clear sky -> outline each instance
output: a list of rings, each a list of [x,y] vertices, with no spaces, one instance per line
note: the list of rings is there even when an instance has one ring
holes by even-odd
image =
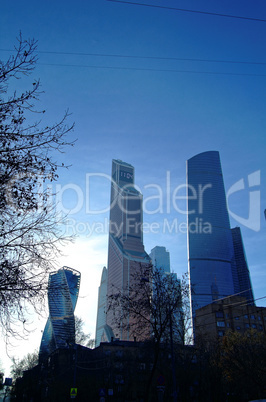
[[[245,188],[231,194],[228,200],[232,227],[237,225],[241,227],[255,295],[258,305],[266,306],[265,292],[265,238],[266,224],[263,213],[266,206],[265,193],[266,97],[266,5],[263,1],[159,0],[143,0],[142,5],[103,0],[93,1],[18,1],[10,2],[2,0],[0,18],[0,58],[5,61],[14,45],[20,30],[24,38],[35,38],[38,42],[38,63],[30,80],[40,78],[44,92],[38,106],[47,110],[46,121],[50,124],[58,120],[68,107],[72,115],[69,122],[75,121],[74,138],[78,138],[75,147],[67,150],[61,159],[72,166],[68,171],[62,171],[57,183],[59,192],[63,189],[62,201],[64,208],[70,209],[68,232],[74,231],[78,236],[75,244],[67,247],[59,264],[70,266],[82,273],[80,296],[76,312],[86,323],[86,330],[94,336],[98,289],[102,268],[107,262],[107,226],[108,212],[98,212],[107,208],[110,197],[110,181],[103,175],[110,175],[112,158],[121,159],[135,166],[135,181],[144,195],[145,208],[143,217],[145,224],[144,242],[147,253],[156,245],[165,246],[170,253],[171,269],[180,276],[187,271],[187,242],[185,229],[186,215],[180,211],[186,208],[183,200],[173,201],[173,195],[186,181],[186,160],[198,153],[217,149],[220,153],[226,191],[243,179]],[[30,342],[22,341],[9,350],[10,355],[21,356],[39,345],[45,321],[44,317],[34,321],[35,331]],[[258,171],[257,182],[248,181],[248,176]],[[24,88],[23,80],[13,83],[19,89]],[[173,8],[192,10],[199,12],[181,11]],[[166,220],[172,229],[163,225]],[[3,353],[2,362],[8,364]],[[178,194],[185,194],[184,188]]]

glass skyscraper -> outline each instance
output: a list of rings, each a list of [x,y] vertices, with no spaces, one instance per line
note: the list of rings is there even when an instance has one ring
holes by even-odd
[[[142,205],[142,194],[134,187],[134,166],[120,160],[112,160],[112,177],[110,207],[109,235],[108,256],[108,268],[107,297],[113,294],[116,288],[126,293],[130,285],[131,278],[131,274],[138,270],[141,264],[149,264],[150,259],[144,249],[143,240],[142,224],[143,220]],[[128,329],[125,329],[125,324],[117,325],[113,319],[113,311],[107,311],[107,326],[109,330],[106,331],[107,338],[113,336],[122,340],[129,340],[133,339],[131,333],[132,325],[130,316],[127,320]]]
[[[233,243],[234,251],[236,267],[238,276],[240,296],[245,297],[249,303],[254,305],[254,298],[252,286],[250,276],[249,270],[246,258],[245,251],[242,239],[241,231],[239,227],[231,228]]]
[[[75,323],[74,312],[78,296],[80,284],[80,273],[72,268],[64,267],[49,275],[48,290],[48,296],[49,316],[43,333],[39,353],[39,357],[40,361],[51,353],[56,349],[69,347],[71,345],[75,344]]]
[[[151,250],[150,255],[150,256],[153,266],[165,273],[170,273],[170,255],[166,248],[161,246],[156,246]]]
[[[234,256],[234,250],[229,220],[222,172],[219,154],[217,151],[210,151],[196,155],[187,161],[187,199],[188,221],[188,252],[189,274],[191,289],[191,305],[193,318],[196,309],[204,306],[216,300],[240,292],[236,266]]]

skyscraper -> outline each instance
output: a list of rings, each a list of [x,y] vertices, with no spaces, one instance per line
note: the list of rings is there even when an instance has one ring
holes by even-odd
[[[241,297],[245,297],[250,304],[254,304],[254,298],[252,286],[250,276],[249,270],[246,258],[245,251],[242,239],[241,231],[239,227],[231,228],[234,250],[235,260],[237,272],[239,284],[239,291]]]
[[[149,256],[150,256],[153,266],[157,268],[162,270],[162,272],[166,273],[166,272],[170,273],[170,255],[166,248],[161,246],[155,246],[151,251]]]
[[[80,273],[72,268],[64,267],[49,275],[48,290],[48,296],[49,316],[43,333],[39,353],[39,359],[41,360],[46,357],[57,348],[65,348],[75,343],[75,323],[74,312],[78,296],[80,284]]]
[[[187,161],[187,186],[188,236],[188,253],[189,273],[191,289],[191,294],[192,316],[194,317],[195,309],[202,307],[216,300],[239,292],[239,285],[238,278],[234,256],[234,250],[227,207],[221,165],[218,151],[210,151],[196,155]]]
[[[155,246],[151,251],[149,255],[154,269],[158,270],[162,276],[171,282],[176,284],[175,289],[178,289],[178,292],[180,300],[180,304],[176,308],[172,318],[172,334],[174,337],[175,341],[179,342],[183,342],[184,338],[183,312],[182,302],[181,283],[180,278],[177,278],[177,274],[170,271],[170,254],[165,247],[159,246]]]
[[[106,323],[106,306],[107,284],[107,271],[106,267],[103,267],[100,286],[99,285],[98,294],[98,303],[97,314],[96,327],[95,344],[96,348],[100,344],[103,333]]]
[[[108,268],[107,297],[113,294],[116,289],[127,292],[130,285],[131,274],[137,270],[141,264],[148,264],[150,259],[144,249],[143,241],[142,222],[142,194],[134,187],[134,166],[120,160],[112,160],[112,176],[111,191],[110,210],[109,233],[108,258]],[[122,340],[128,340],[132,339],[130,331],[130,317],[128,317],[128,329],[125,329],[125,325],[118,326],[113,319],[113,311],[107,311],[107,325],[109,329],[106,333],[107,340],[111,335]]]

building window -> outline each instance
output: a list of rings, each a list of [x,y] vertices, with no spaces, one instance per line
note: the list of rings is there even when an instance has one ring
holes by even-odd
[[[261,316],[258,316],[258,320],[261,321]]]
[[[259,329],[262,330],[263,329],[262,325],[259,325]]]
[[[255,319],[255,315],[252,314],[250,317],[251,319]]]
[[[226,314],[226,318],[229,318],[229,314],[227,312]]]
[[[245,313],[244,318],[248,319],[248,315],[246,314]]]
[[[121,371],[123,370],[123,363],[121,362],[115,362],[114,365],[115,368]]]
[[[217,326],[220,327],[225,327],[225,322],[223,321],[217,321]]]
[[[115,383],[118,384],[124,384],[124,380],[122,375],[121,374],[117,374],[115,377]]]
[[[249,324],[247,322],[245,325],[246,328],[249,328]]]
[[[224,316],[223,311],[217,311],[216,313],[216,317],[219,318],[223,318]]]
[[[227,322],[227,327],[230,328],[230,324],[231,323]]]
[[[224,337],[224,332],[222,331],[218,331],[218,336],[222,337],[223,335]]]
[[[252,324],[252,328],[256,329],[257,328],[256,324]]]
[[[236,327],[237,330],[241,330],[241,327],[239,326]]]
[[[237,316],[236,315],[235,320],[239,320],[239,316]]]

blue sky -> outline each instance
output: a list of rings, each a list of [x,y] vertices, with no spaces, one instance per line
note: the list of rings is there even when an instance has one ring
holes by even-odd
[[[220,153],[226,190],[243,178],[246,189],[230,195],[229,209],[238,216],[249,219],[249,194],[248,175],[260,170],[260,185],[253,189],[260,191],[260,206],[252,206],[260,212],[260,230],[253,230],[230,216],[232,228],[238,224],[241,228],[256,299],[265,296],[265,223],[263,211],[266,206],[265,198],[266,92],[266,55],[265,50],[266,22],[178,11],[160,7],[179,8],[254,18],[266,19],[266,5],[261,1],[191,1],[158,0],[141,2],[161,6],[149,7],[102,0],[96,1],[47,1],[38,3],[31,1],[16,1],[12,3],[3,0],[1,4],[0,27],[0,58],[6,60],[20,30],[24,38],[38,39],[38,63],[30,80],[40,78],[44,92],[37,107],[47,109],[45,121],[50,124],[59,119],[68,107],[71,113],[70,122],[75,121],[74,138],[78,138],[75,147],[66,151],[61,160],[73,166],[67,171],[61,171],[57,189],[64,188],[63,202],[65,207],[74,208],[83,196],[82,208],[70,217],[79,235],[75,244],[64,251],[65,257],[59,262],[82,271],[81,295],[76,311],[85,320],[87,329],[94,335],[98,288],[102,266],[107,264],[107,233],[95,233],[88,238],[88,225],[104,223],[109,213],[87,214],[83,203],[89,198],[91,208],[100,209],[109,204],[110,184],[107,178],[96,176],[91,181],[90,193],[86,195],[86,174],[110,174],[112,158],[121,159],[135,166],[135,181],[147,201],[147,210],[156,209],[156,202],[147,199],[156,193],[151,184],[159,186],[163,190],[164,207],[162,213],[144,214],[144,222],[148,223],[178,220],[178,225],[186,221],[185,215],[178,213],[172,207],[169,214],[166,210],[166,177],[171,177],[170,193],[186,182],[186,160],[198,153],[217,149]],[[166,246],[170,253],[171,269],[179,275],[187,271],[186,233],[162,233],[161,229],[157,233],[144,232],[144,242],[147,253],[156,245]],[[38,322],[35,337],[36,346],[39,345],[43,323]],[[26,344],[19,344],[14,354],[25,352]],[[25,80],[13,83],[19,89],[24,88]],[[256,303],[266,306],[265,298]]]

